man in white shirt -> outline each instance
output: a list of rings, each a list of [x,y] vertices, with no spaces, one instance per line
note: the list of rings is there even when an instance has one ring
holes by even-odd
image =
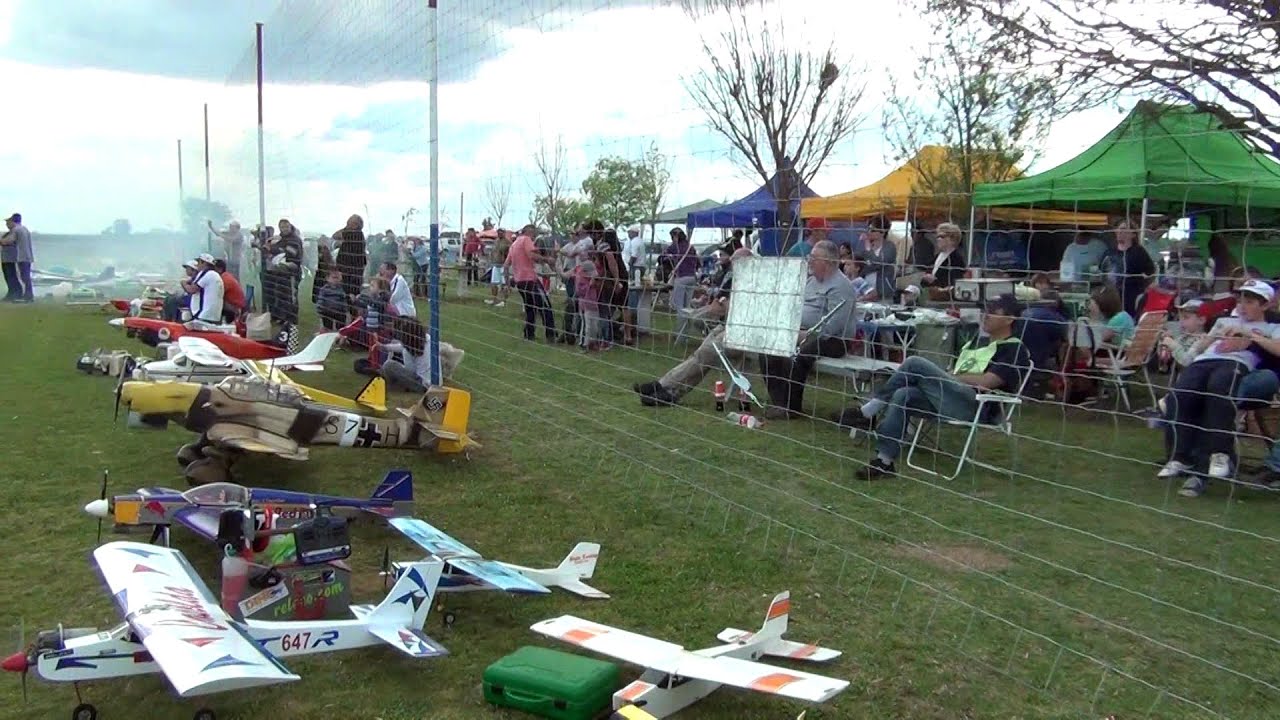
[[[1280,338],[1280,325],[1265,322],[1265,312],[1275,298],[1275,290],[1262,280],[1250,279],[1239,288],[1239,317],[1221,318],[1207,336],[1192,347],[1193,361],[1179,375],[1168,400],[1173,429],[1173,447],[1170,459],[1156,476],[1162,480],[1189,475],[1178,494],[1193,498],[1204,492],[1206,480],[1194,466],[1197,459],[1208,458],[1207,478],[1226,479],[1232,475],[1231,457],[1235,439],[1236,395],[1241,379],[1262,362],[1256,344]]]
[[[390,288],[390,304],[398,315],[404,317],[416,317],[416,309],[409,284],[398,272],[397,265],[393,262],[384,262],[379,267],[379,275],[389,282]]]
[[[623,256],[629,272],[630,282],[635,283],[642,281],[646,263],[645,242],[641,236],[639,226],[633,226],[627,230],[628,238],[624,246]]]
[[[192,319],[212,324],[220,324],[222,320],[224,293],[224,285],[219,273],[214,266],[214,257],[205,252],[196,259],[197,272],[191,279],[182,281],[182,286],[191,296],[191,307]]]

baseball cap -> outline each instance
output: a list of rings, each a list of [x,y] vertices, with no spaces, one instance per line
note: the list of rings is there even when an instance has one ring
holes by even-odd
[[[920,287],[914,284],[911,284],[906,287],[903,292],[913,294],[919,295],[921,291]]]
[[[1005,316],[1016,317],[1020,316],[1024,309],[1021,303],[1019,303],[1014,295],[1010,293],[1004,293],[993,299],[987,301],[985,305],[985,311],[988,313],[998,313]]]
[[[1185,300],[1176,306],[1179,311],[1190,312],[1197,312],[1202,308],[1204,304],[1202,300],[1196,297],[1192,297]]]
[[[197,258],[198,261],[204,262],[211,265],[214,263],[214,257],[209,253],[201,253]]]
[[[193,270],[198,270],[198,265],[196,260],[189,260],[185,262],[181,265],[185,268],[189,268]]]
[[[641,233],[641,229],[639,225],[631,225],[627,230],[629,232]]]
[[[805,221],[805,227],[810,230],[830,230],[830,225],[825,218],[811,218]]]
[[[1239,293],[1248,293],[1259,297],[1268,302],[1274,299],[1275,293],[1274,288],[1270,285],[1260,280],[1254,279],[1250,279],[1243,284],[1237,291]]]
[[[6,219],[11,221],[20,223],[22,221],[22,217],[20,213],[13,213]]]

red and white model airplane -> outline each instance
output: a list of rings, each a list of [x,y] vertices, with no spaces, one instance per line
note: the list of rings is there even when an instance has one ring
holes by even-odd
[[[613,709],[636,705],[655,718],[667,717],[705,697],[725,685],[817,703],[824,702],[844,690],[849,682],[808,673],[784,669],[755,661],[766,656],[821,662],[832,660],[840,655],[839,651],[782,639],[788,627],[789,592],[785,591],[776,596],[770,604],[763,626],[756,633],[727,627],[717,637],[724,645],[693,651],[672,643],[566,615],[536,623],[531,628],[535,632],[647,668],[641,677],[613,695]]]

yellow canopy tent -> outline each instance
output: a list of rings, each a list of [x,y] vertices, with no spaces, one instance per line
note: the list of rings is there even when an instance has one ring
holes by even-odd
[[[948,198],[918,193],[921,178],[919,168],[937,166],[947,161],[947,151],[943,146],[931,145],[922,148],[917,155],[873,184],[833,196],[801,199],[800,214],[803,218],[817,217],[832,220],[858,220],[882,214],[890,219],[929,218],[955,218],[955,208]],[[992,220],[1025,224],[1044,224],[1101,227],[1107,226],[1107,217],[1103,214],[1017,208],[991,208],[986,212]],[[974,178],[983,182],[987,178]]]

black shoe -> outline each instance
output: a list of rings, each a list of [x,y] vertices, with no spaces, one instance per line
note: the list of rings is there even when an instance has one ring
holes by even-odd
[[[895,463],[891,462],[886,463],[877,457],[871,460],[866,467],[861,470],[860,474],[862,478],[868,481],[874,480],[886,475],[896,475],[896,470]]]
[[[1239,478],[1242,482],[1272,490],[1280,490],[1280,473],[1265,467],[1255,473]]]
[[[876,423],[873,418],[867,418],[862,412],[860,406],[852,406],[836,413],[829,418],[843,429],[849,429],[869,431],[874,429]]]
[[[786,420],[795,418],[800,416],[800,413],[786,409],[780,406],[770,406],[765,409],[764,418],[767,420]]]
[[[668,406],[675,405],[677,401],[676,397],[660,384],[655,382],[652,386],[644,388],[647,392],[641,392],[641,401],[644,406]]]

